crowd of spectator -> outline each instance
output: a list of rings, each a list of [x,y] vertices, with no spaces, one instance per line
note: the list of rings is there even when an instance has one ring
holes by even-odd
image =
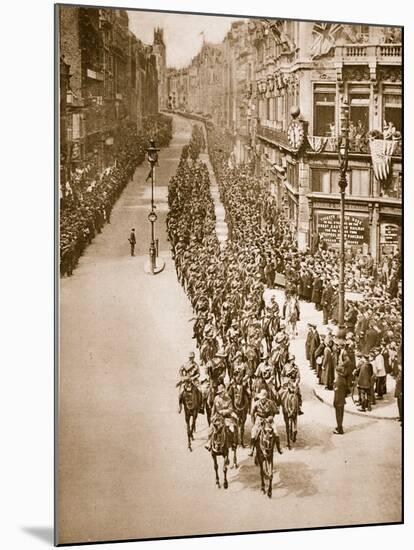
[[[125,186],[132,178],[136,168],[145,159],[145,148],[149,146],[149,138],[154,138],[157,146],[167,146],[172,136],[172,118],[161,114],[144,119],[142,131],[138,133],[133,125],[127,125],[117,133],[115,158],[114,163],[98,173],[93,165],[87,165],[81,169],[76,169],[72,174],[69,180],[63,184],[63,193],[61,198],[60,219],[60,269],[61,275],[71,275],[77,264],[80,256],[96,235],[101,232],[105,223],[110,223],[111,211]]]
[[[289,222],[278,208],[276,200],[271,194],[264,180],[254,175],[251,167],[244,165],[234,167],[230,161],[225,137],[220,131],[210,127],[208,133],[210,154],[225,209],[230,239],[250,243],[254,246],[261,281],[271,289],[281,280],[287,289],[296,293],[304,300],[314,303],[316,309],[323,312],[323,323],[330,326],[338,322],[339,284],[339,254],[337,249],[329,247],[322,241],[312,250],[299,251]],[[386,256],[376,265],[370,253],[364,254],[360,251],[347,251],[345,281],[346,294],[345,319],[347,334],[346,345],[354,349],[354,353],[375,365],[383,362],[386,373],[398,378],[402,362],[401,255]],[[330,376],[321,381],[328,389],[332,389],[335,369],[335,361],[329,370]],[[326,336],[327,342],[341,350],[345,342],[336,342],[327,325]],[[382,381],[377,395],[380,399],[384,393],[384,385]]]

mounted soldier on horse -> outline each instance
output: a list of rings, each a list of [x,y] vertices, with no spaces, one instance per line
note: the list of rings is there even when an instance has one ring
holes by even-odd
[[[209,429],[208,444],[204,447],[211,453],[213,460],[216,478],[216,486],[220,487],[218,472],[217,456],[223,456],[223,461],[224,487],[226,490],[228,486],[227,475],[227,469],[229,462],[229,450],[233,448],[233,467],[238,468],[236,451],[238,442],[237,429],[237,416],[233,409],[233,405],[224,385],[220,385],[217,390],[217,394],[215,398],[212,413],[211,424]]]
[[[243,361],[241,352],[237,353],[235,358],[235,362],[233,370],[233,378],[231,379],[228,391],[232,400],[233,406],[238,418],[238,423],[240,442],[242,447],[244,447],[244,428],[251,402],[250,381],[247,365]]]
[[[278,435],[276,427],[274,425],[274,417],[277,412],[276,405],[273,400],[268,398],[267,391],[263,389],[259,394],[256,401],[253,406],[251,416],[254,423],[251,434],[251,449],[250,456],[253,456],[256,449],[256,464],[260,466],[261,480],[261,491],[266,494],[265,485],[265,479],[269,479],[267,493],[269,499],[272,495],[273,463],[273,451],[275,444],[279,454],[283,454],[280,447],[280,439]]]
[[[280,389],[278,394],[280,399],[285,423],[287,439],[287,445],[290,450],[291,446],[290,442],[296,442],[297,428],[297,416],[303,414],[301,409],[302,399],[299,385],[300,381],[300,376],[299,369],[295,363],[295,356],[290,354],[287,362],[282,372],[282,386]]]
[[[199,413],[203,413],[203,400],[202,393],[199,387],[199,381],[200,373],[199,368],[194,358],[195,356],[194,352],[190,352],[189,361],[179,369],[180,380],[176,385],[179,389],[179,408],[178,412],[180,413],[184,405],[185,418],[187,429],[188,447],[191,452],[191,440],[194,439],[193,435],[196,429],[196,420]]]
[[[275,381],[274,370],[270,364],[268,360],[268,355],[261,356],[262,361],[257,368],[254,376],[255,380],[253,384],[253,396],[257,394],[264,389],[268,392],[269,397],[276,403],[277,399],[276,385]]]

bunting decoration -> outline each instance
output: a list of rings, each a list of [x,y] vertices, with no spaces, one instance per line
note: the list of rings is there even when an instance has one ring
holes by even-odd
[[[328,54],[335,45],[337,37],[342,32],[344,28],[342,24],[324,23],[315,23],[312,31],[313,35],[313,42],[310,53],[311,57],[314,58],[320,57]]]
[[[328,141],[328,138],[319,136],[314,136],[308,135],[307,138],[312,151],[319,153],[323,151]]]
[[[370,144],[371,156],[375,178],[379,181],[383,181],[388,178],[391,162],[391,158],[395,151],[397,140],[370,139]]]

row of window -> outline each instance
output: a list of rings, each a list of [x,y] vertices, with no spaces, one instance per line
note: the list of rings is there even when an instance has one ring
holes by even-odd
[[[332,84],[316,85],[314,91],[313,126],[313,134],[319,136],[334,136],[336,132],[336,110],[337,106],[336,87],[333,83]],[[350,128],[351,138],[362,139],[371,129],[383,130],[383,128],[370,128],[372,102],[370,99],[370,89],[368,85],[351,85],[348,90],[350,113]],[[402,132],[402,97],[400,86],[384,85],[382,91],[382,111],[383,127],[388,126],[391,122],[396,131]]]
[[[331,169],[312,169],[312,191],[327,194],[331,194],[340,193],[339,184],[339,178],[340,174],[339,170]],[[369,170],[363,169],[352,169],[347,172],[347,179],[348,185],[346,191],[347,194],[357,196],[371,196]]]
[[[402,132],[402,95],[400,86],[384,85],[382,91],[382,114],[383,128],[371,128],[373,101],[369,99],[371,98],[369,86],[349,86],[350,132],[351,150],[358,150],[365,152],[364,144],[367,139],[368,132],[373,129],[384,131],[388,128],[390,133],[397,132]],[[318,136],[334,137],[338,135],[337,120],[337,97],[335,84],[326,84],[324,85],[316,85],[314,89],[313,118],[313,135]],[[299,98],[295,95],[285,94],[287,95],[267,98],[259,100],[259,120],[273,123],[278,130],[286,130],[286,116],[292,106],[298,103]]]
[[[259,100],[259,117],[261,121],[265,121],[268,123],[274,123],[276,129],[281,130],[286,130],[287,126],[286,121],[286,113],[290,113],[291,108],[299,102],[298,94],[286,94],[286,95],[267,98]]]
[[[311,187],[312,192],[317,192],[327,194],[340,194],[339,183],[340,171],[333,169],[326,169],[312,168]],[[369,169],[354,169],[347,171],[347,183],[346,194],[351,196],[362,197],[373,196],[372,182]],[[381,185],[380,196],[400,199],[402,194],[402,174],[397,172],[392,172],[386,182]]]

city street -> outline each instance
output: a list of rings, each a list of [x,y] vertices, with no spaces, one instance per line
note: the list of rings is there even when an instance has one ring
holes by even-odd
[[[182,147],[190,140],[192,121],[175,116],[173,140],[168,148],[161,150],[156,175],[155,202],[157,206],[156,236],[159,240],[160,255],[166,263],[165,271],[155,276],[145,273],[150,237],[149,213],[151,192],[146,161],[137,168],[133,179],[125,189],[112,212],[111,221],[87,249],[73,275],[60,281],[59,466],[59,543],[159,537],[341,525],[397,522],[401,521],[401,426],[394,419],[377,419],[345,414],[343,436],[334,435],[335,410],[314,396],[315,381],[305,359],[304,344],[308,320],[321,321],[311,304],[303,304],[298,337],[290,344],[302,374],[303,415],[298,419],[298,439],[291,451],[287,450],[282,417],[275,419],[284,451],[281,457],[276,452],[273,497],[270,501],[260,493],[260,473],[246,449],[238,449],[239,469],[229,471],[229,489],[216,489],[212,458],[206,450],[207,424],[204,416],[199,417],[193,452],[187,450],[184,414],[179,415],[176,384],[179,369],[195,346],[192,336],[191,307],[177,279],[165,230],[168,184],[177,167]],[[136,257],[130,257],[128,237],[133,226],[137,235]],[[274,291],[280,306],[283,300],[282,290]],[[225,240],[227,232],[220,219],[221,234]]]

